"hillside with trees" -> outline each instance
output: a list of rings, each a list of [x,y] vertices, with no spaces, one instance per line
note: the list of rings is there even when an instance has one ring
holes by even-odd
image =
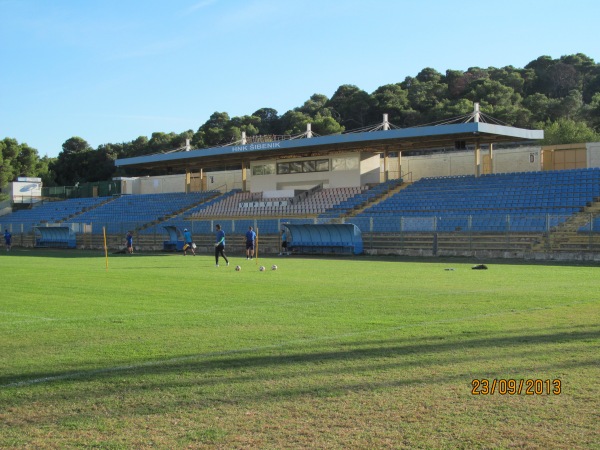
[[[259,135],[296,135],[306,131],[306,123],[311,123],[313,131],[320,136],[355,130],[381,122],[383,113],[387,113],[391,124],[403,128],[433,123],[472,112],[474,102],[479,102],[482,112],[507,125],[523,128],[545,129],[545,145],[600,141],[600,65],[582,53],[554,58],[542,56],[523,67],[482,68],[472,67],[465,70],[448,70],[443,74],[426,67],[414,77],[408,76],[401,82],[380,86],[371,94],[354,85],[341,85],[330,98],[322,94],[314,94],[300,106],[281,114],[275,109],[265,107],[243,117],[231,117],[225,112],[215,112],[198,129],[174,133],[156,132],[149,138],[142,136],[125,143],[105,143],[94,149],[81,137],[72,137],[65,142],[57,158],[40,158],[36,150],[9,138],[0,141],[0,187],[20,175],[42,177],[45,185],[73,185],[78,182],[106,180],[115,175],[135,175],[135,172],[116,171],[114,159],[171,151],[183,147],[188,138],[193,148],[205,148],[223,145],[240,140],[243,130],[248,137]]]

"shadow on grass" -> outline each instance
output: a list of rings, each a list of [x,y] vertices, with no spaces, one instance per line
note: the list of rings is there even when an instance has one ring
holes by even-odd
[[[470,256],[425,256],[421,257],[411,256],[377,255],[378,256],[366,255],[355,256],[351,255],[346,256],[326,255],[295,255],[291,258],[305,259],[350,261],[404,263],[427,264],[459,264],[474,265],[484,263],[489,266],[492,265],[523,265],[546,266],[567,266],[600,267],[600,261],[569,261],[547,260],[538,260],[499,258],[485,258]]]
[[[153,414],[163,415],[184,410],[211,411],[225,407],[237,409],[254,408],[258,404],[276,404],[314,398],[333,398],[356,394],[397,389],[426,389],[431,392],[460,383],[464,387],[448,396],[471,397],[471,379],[500,377],[510,373],[523,373],[532,378],[549,373],[559,377],[567,372],[585,370],[597,367],[597,360],[590,349],[589,358],[581,357],[552,358],[566,344],[600,340],[600,329],[575,332],[559,331],[552,333],[505,336],[491,334],[485,338],[461,339],[457,335],[430,343],[431,338],[378,340],[355,345],[363,347],[344,350],[318,348],[327,344],[305,345],[306,351],[288,349],[275,346],[203,355],[190,355],[168,360],[77,372],[40,373],[19,383],[9,377],[0,377],[0,398],[6,410],[39,408],[27,421],[36,426],[53,425],[62,420],[79,422],[98,418],[98,408],[110,410],[113,417],[147,416]],[[278,353],[270,355],[255,355],[257,351]],[[545,346],[562,344],[549,352]],[[549,357],[536,360],[542,354]],[[44,405],[52,405],[46,411]]]
[[[323,260],[351,262],[378,262],[401,263],[430,264],[461,264],[472,265],[484,263],[489,267],[495,265],[526,265],[551,266],[596,267],[600,267],[600,261],[573,261],[539,260],[509,259],[500,258],[496,259],[487,259],[463,256],[449,257],[422,257],[370,255],[295,255],[288,257],[281,257],[275,254],[263,254],[263,258],[272,258],[284,260],[294,259],[305,260]],[[87,258],[94,257],[105,258],[104,250],[85,250],[65,249],[31,248],[14,247],[9,256],[20,256],[59,258]],[[137,252],[132,255],[124,254],[111,249],[109,253],[109,258],[153,256],[181,256],[182,252],[151,251]],[[197,253],[202,256],[212,256],[212,252]]]
[[[372,341],[364,343],[354,343],[355,348],[330,350],[315,347],[329,344],[321,341],[317,346],[308,342],[277,346],[268,346],[251,349],[236,350],[194,355],[184,355],[166,360],[135,363],[101,369],[28,374],[26,380],[13,376],[0,376],[0,390],[60,382],[78,381],[89,382],[131,379],[141,376],[174,375],[181,373],[197,373],[209,378],[199,384],[216,384],[224,382],[223,377],[210,378],[228,371],[257,371],[273,368],[278,369],[299,365],[313,374],[339,374],[345,371],[347,366],[348,373],[373,369],[395,369],[463,363],[494,360],[499,351],[515,350],[514,359],[544,354],[536,347],[541,346],[600,340],[600,329],[571,332],[564,331],[542,334],[523,334],[512,336],[491,335],[485,338],[465,339],[464,335],[445,338],[422,338],[418,340],[435,342],[416,342],[413,338],[401,344],[397,339]],[[229,375],[225,376],[228,383],[258,380],[268,375]],[[289,352],[289,347],[303,345],[306,351]],[[276,355],[253,355],[259,353],[278,352]],[[328,343],[332,346],[349,345],[349,344]],[[474,355],[464,356],[472,351],[479,352]],[[598,363],[590,361],[594,366]]]
[[[0,253],[0,256],[6,254],[7,257],[36,257],[69,259],[86,258],[91,258],[95,257],[102,258],[106,257],[104,250],[83,250],[47,248],[28,248],[15,247],[9,252]],[[108,251],[109,258],[129,258],[147,256],[166,256],[181,255],[181,253],[165,252],[135,252],[133,255],[117,252],[113,249]]]

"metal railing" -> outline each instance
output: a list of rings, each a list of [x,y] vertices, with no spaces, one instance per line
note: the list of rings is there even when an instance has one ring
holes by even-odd
[[[299,216],[274,218],[264,217],[216,218],[202,220],[172,219],[154,223],[126,222],[116,221],[108,223],[60,223],[61,227],[67,224],[77,236],[79,248],[91,248],[105,229],[109,238],[109,245],[120,246],[127,232],[132,231],[137,241],[151,249],[160,249],[164,240],[169,237],[163,226],[168,225],[189,229],[193,236],[207,236],[207,243],[211,240],[217,222],[232,239],[243,236],[249,225],[253,226],[262,236],[277,236],[285,223],[307,224],[340,223],[351,223],[358,226],[363,235],[365,249],[378,251],[412,249],[430,250],[436,254],[454,249],[468,251],[487,249],[498,251],[513,251],[517,249],[544,252],[600,251],[600,214],[582,213],[575,215],[542,214],[538,215],[508,214],[438,216],[389,216],[329,217],[322,215],[318,217]],[[13,235],[13,244],[29,246],[34,242],[34,226],[53,226],[59,224],[4,221],[0,218],[0,230],[8,229]]]

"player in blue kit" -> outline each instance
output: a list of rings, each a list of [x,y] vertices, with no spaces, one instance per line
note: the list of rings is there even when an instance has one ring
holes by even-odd
[[[5,241],[6,251],[10,251],[11,250],[12,234],[7,230],[9,229],[5,229],[4,237]]]
[[[229,266],[229,262],[224,252],[225,246],[225,232],[221,228],[220,223],[215,226],[216,230],[215,255],[216,267],[219,267],[219,254],[226,261],[226,265]]]
[[[253,226],[249,226],[249,228],[245,235],[246,237],[246,250],[247,260],[249,259],[253,259],[254,255],[255,246],[256,240],[256,234],[253,230]]]

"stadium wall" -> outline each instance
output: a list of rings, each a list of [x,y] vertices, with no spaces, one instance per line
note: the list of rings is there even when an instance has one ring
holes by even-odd
[[[410,172],[412,181],[416,181],[425,177],[474,175],[474,153],[472,149],[466,151],[455,151],[444,153],[435,153],[422,155],[402,156],[402,176]],[[542,169],[541,162],[541,146],[523,146],[514,148],[493,148],[493,155],[494,173],[538,171]],[[492,173],[489,164],[489,149],[486,147],[481,150],[482,165],[484,169],[482,173]],[[390,170],[391,178],[397,178],[393,175],[398,165],[398,157],[391,157],[388,163]],[[380,165],[383,171],[383,160]]]
[[[329,156],[305,158],[294,158],[287,160],[264,160],[251,165],[248,177],[248,189],[252,192],[259,192],[292,189],[309,189],[321,183],[326,188],[353,187],[380,182],[380,169],[379,164],[380,158],[378,154],[364,153],[359,154],[353,153],[344,153]],[[319,172],[255,175],[251,175],[255,165],[266,165],[270,164],[275,166],[282,161],[289,162],[296,162],[317,159],[329,159],[329,171]]]
[[[121,183],[121,192],[124,194],[158,194],[163,193],[186,192],[186,174],[177,174],[173,175],[138,177],[122,177],[114,178],[114,180]],[[242,185],[241,178],[241,170],[234,170],[203,173],[206,180],[206,190],[219,190],[222,192],[227,192],[233,189],[241,189]]]
[[[206,172],[202,175],[206,180],[206,190],[217,190],[223,193],[236,189],[242,189],[243,185],[242,180],[242,171],[241,170],[230,170],[210,172]]]
[[[600,142],[594,142],[592,143],[586,143],[586,149],[587,155],[588,167],[600,167]]]
[[[164,175],[166,176],[152,177],[146,177],[138,178],[134,181],[133,194],[153,194],[179,192],[185,192],[185,175]]]

